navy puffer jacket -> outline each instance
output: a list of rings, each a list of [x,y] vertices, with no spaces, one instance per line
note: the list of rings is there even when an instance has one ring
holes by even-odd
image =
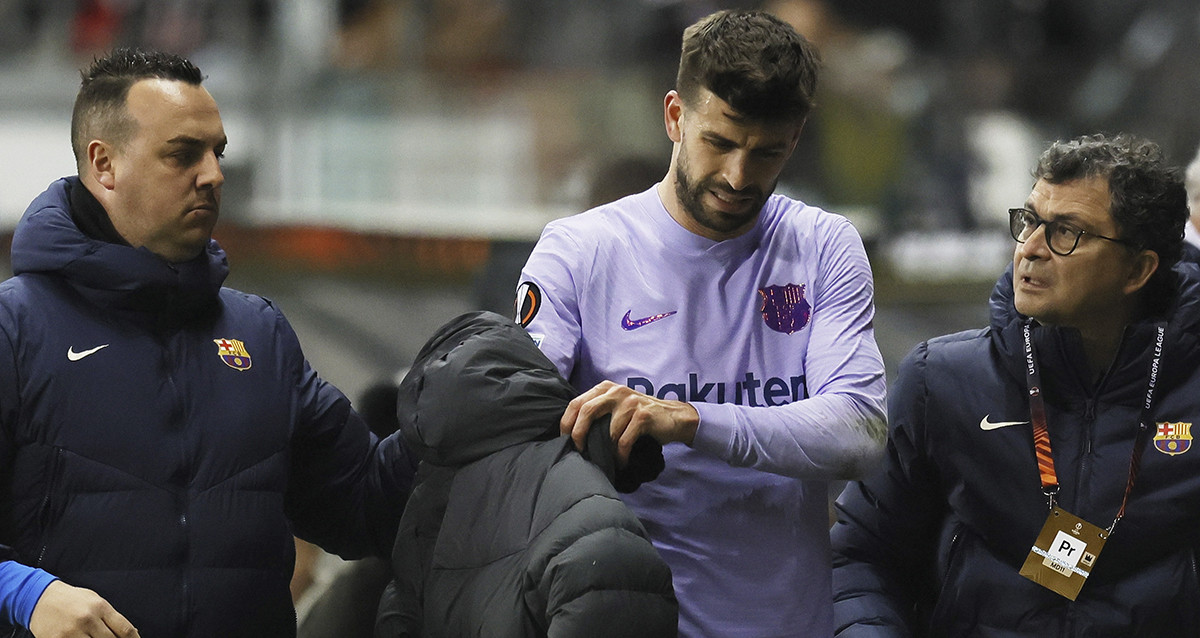
[[[144,249],[99,241],[83,235],[71,220],[68,189],[83,188],[75,177],[54,182],[29,208],[15,232],[12,252],[13,278],[0,285],[0,543],[11,547],[21,562],[40,567],[72,585],[96,590],[148,638],[295,635],[295,614],[288,589],[294,561],[293,533],[346,557],[388,554],[413,471],[400,440],[377,441],[351,409],[349,401],[311,369],[287,320],[268,300],[221,287],[228,270],[224,253],[214,241],[199,258],[173,266]]]
[[[543,636],[600,637],[659,637],[676,635],[677,611],[669,568],[653,548],[639,520],[624,506],[612,482],[616,475],[606,420],[590,429],[587,458],[576,451],[570,439],[558,433],[558,421],[575,392],[518,324],[493,313],[469,313],[446,324],[426,345],[400,387],[399,413],[402,432],[422,464],[396,540],[392,563],[397,578],[383,598],[377,637],[460,637],[519,638]],[[621,480],[631,488],[662,470],[661,447],[650,445],[636,450]]]
[[[1164,637],[1200,635],[1200,574],[1196,571],[1200,534],[1200,447],[1191,441],[1148,440],[1126,513],[1109,538],[1077,600],[1073,602],[1018,574],[1050,512],[1035,460],[1024,360],[1023,321],[1013,306],[1011,268],[992,293],[990,328],[940,337],[919,345],[905,358],[889,398],[889,443],[885,465],[869,479],[849,485],[837,504],[839,521],[833,530],[835,619],[838,636]],[[1109,527],[1120,508],[1157,337],[1152,320],[1128,326],[1115,360],[1097,385],[1089,379],[1078,330],[1034,325],[1033,340],[1041,373],[1049,433],[1060,488],[1056,502],[1064,509],[1098,526]],[[1155,432],[1181,432],[1200,420],[1200,273],[1194,264],[1179,264],[1175,293],[1164,300],[1167,325],[1151,418]]]

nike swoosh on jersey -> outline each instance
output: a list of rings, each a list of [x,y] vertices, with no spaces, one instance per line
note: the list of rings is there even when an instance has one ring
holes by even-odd
[[[1028,421],[1007,421],[993,422],[989,421],[990,414],[981,419],[980,428],[986,431],[993,430],[1010,426],[1028,424]]]
[[[86,350],[78,352],[74,351],[73,346],[69,347],[67,354],[67,358],[71,361],[78,361],[108,346],[110,344],[102,344],[102,345]]]
[[[639,319],[631,319],[631,310],[626,312],[621,321],[621,326],[624,330],[629,331],[648,325],[677,313],[677,311],[672,311],[658,314]]]

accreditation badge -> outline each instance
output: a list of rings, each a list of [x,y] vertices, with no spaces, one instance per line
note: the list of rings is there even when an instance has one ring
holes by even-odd
[[[1071,600],[1075,600],[1089,575],[1108,537],[1108,532],[1079,518],[1056,506],[1052,510],[1020,571],[1021,575]]]

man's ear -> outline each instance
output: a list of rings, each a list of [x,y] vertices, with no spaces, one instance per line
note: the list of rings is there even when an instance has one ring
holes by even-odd
[[[1143,288],[1159,267],[1159,257],[1155,251],[1144,249],[1135,256],[1130,268],[1128,278],[1123,291],[1128,295],[1134,294]]]
[[[98,183],[109,191],[115,187],[115,170],[113,154],[113,150],[110,144],[99,140],[92,140],[87,147],[87,167]]]
[[[674,90],[667,93],[664,99],[664,122],[669,139],[674,143],[680,143],[682,139],[680,122],[683,106],[683,102],[681,96]]]

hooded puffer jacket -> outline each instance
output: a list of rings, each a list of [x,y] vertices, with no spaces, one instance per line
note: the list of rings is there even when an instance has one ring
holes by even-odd
[[[398,438],[379,444],[339,391],[320,379],[304,360],[297,338],[282,314],[265,299],[221,287],[228,270],[224,253],[214,241],[202,255],[184,264],[170,264],[146,250],[95,240],[78,231],[70,213],[69,190],[83,188],[75,177],[54,182],[29,208],[16,230],[12,250],[14,277],[0,285],[0,540],[25,564],[41,567],[69,584],[96,590],[148,638],[295,635],[295,615],[289,589],[294,560],[293,533],[349,557],[389,552],[414,468]]]
[[[549,636],[659,637],[676,635],[677,611],[669,569],[658,556],[637,519],[624,505],[614,487],[613,449],[606,422],[592,428],[587,447],[590,463],[558,429],[558,421],[575,393],[519,325],[494,313],[470,313],[448,323],[427,343],[401,385],[398,409],[402,431],[414,453],[421,459],[415,488],[403,517],[392,558],[396,579],[382,600],[377,637],[437,637],[486,636],[490,638]],[[660,446],[638,447],[630,461],[630,487],[656,475],[663,465]]]
[[[1127,327],[1116,358],[1098,384],[1089,381],[1078,330],[1033,325],[1032,338],[1040,370],[1051,446],[1059,483],[1058,506],[1095,525],[1107,528],[1119,513],[1157,340],[1156,320],[1167,320],[1146,446],[1124,518],[1118,522],[1074,603],[1018,574],[1050,512],[1035,457],[1026,377],[1022,318],[1013,307],[1011,270],[999,281],[991,300],[991,328],[940,337],[917,346],[904,361],[890,399],[890,435],[885,466],[869,479],[849,486],[839,501],[839,522],[833,529],[835,616],[839,636],[1163,637],[1200,635],[1200,579],[1196,556],[1200,543],[1200,450],[1191,439],[1200,411],[1200,280],[1195,263],[1176,266],[1177,287],[1163,314]]]

